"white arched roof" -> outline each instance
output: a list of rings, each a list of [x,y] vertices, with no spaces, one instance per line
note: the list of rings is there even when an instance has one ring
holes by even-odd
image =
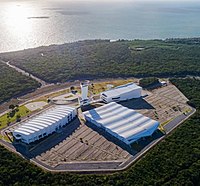
[[[139,139],[140,138],[151,135],[158,127],[159,126],[159,122],[145,116],[139,113],[134,110],[128,108],[114,102],[105,105],[98,108],[94,109],[84,112],[85,119],[101,127],[107,129],[105,130],[117,137],[121,140],[122,138],[125,143],[129,144]]]
[[[14,130],[13,135],[23,135],[28,136],[33,134],[36,135],[41,133],[41,131],[48,131],[48,128],[55,124],[56,124],[60,121],[65,117],[69,116],[72,112],[76,112],[74,108],[66,106],[59,106],[50,109],[34,117],[23,123],[18,128]]]

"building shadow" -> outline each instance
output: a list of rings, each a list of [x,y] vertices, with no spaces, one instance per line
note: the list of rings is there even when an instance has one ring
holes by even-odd
[[[107,132],[102,128],[100,128],[93,124],[89,122],[86,122],[86,125],[90,128],[91,128],[95,131],[100,135],[107,139],[107,140],[112,142],[123,149],[124,150],[128,152],[132,155],[134,155],[138,152],[133,149],[133,148],[117,138],[113,136]]]
[[[101,117],[95,109],[90,110],[88,111],[92,117],[93,119],[98,120],[103,119]]]
[[[153,142],[158,139],[164,136],[165,134],[158,129],[150,136],[144,137],[138,140],[138,141],[131,144],[131,147],[137,151],[138,152],[142,151],[142,150],[148,146]]]
[[[86,122],[86,125],[91,128],[99,134],[106,138],[107,140],[112,142],[123,149],[124,150],[128,152],[132,155],[134,156],[135,155],[143,149],[148,146],[153,142],[158,139],[164,135],[160,130],[156,130],[152,135],[152,136],[145,137],[140,139],[136,142],[135,142],[130,145],[128,145],[122,141],[117,138],[113,136],[109,133],[104,130],[105,129],[100,128],[93,124],[89,122]]]
[[[101,102],[103,103],[99,102],[98,103],[92,104],[90,104],[82,106],[81,107],[82,112],[88,111],[99,107],[105,104],[106,103]]]
[[[163,84],[159,82],[155,83],[154,83],[150,85],[146,86],[142,87],[147,90],[151,90],[159,88],[163,86]]]
[[[136,98],[138,99],[133,99],[126,101],[118,102],[118,104],[122,104],[121,105],[130,109],[138,110],[143,109],[155,109],[154,107],[145,100],[142,98]]]
[[[39,155],[49,150],[54,147],[60,143],[75,132],[80,125],[81,124],[79,119],[76,116],[76,118],[69,123],[69,124],[64,127],[63,127],[58,131],[57,131],[50,135],[45,138],[42,138],[42,139],[30,144],[26,144],[21,142],[13,141],[13,144],[12,144],[16,150],[18,152],[28,159],[34,158]]]

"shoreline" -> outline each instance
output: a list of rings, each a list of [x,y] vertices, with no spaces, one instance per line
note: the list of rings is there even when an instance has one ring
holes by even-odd
[[[158,38],[140,38],[126,39],[120,38],[116,39],[110,38],[91,39],[90,38],[86,39],[82,39],[76,40],[65,42],[59,43],[55,43],[44,45],[35,46],[22,49],[12,50],[4,51],[0,51],[0,55],[8,53],[23,52],[21,51],[34,50],[54,46],[59,46],[68,44],[77,43],[88,41],[107,41],[112,42],[129,41],[127,42],[136,41],[160,41],[177,40],[191,40],[200,39],[200,36],[196,36],[192,37],[180,37]]]

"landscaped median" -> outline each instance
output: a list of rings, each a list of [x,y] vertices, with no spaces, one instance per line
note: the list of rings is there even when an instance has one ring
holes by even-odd
[[[18,120],[20,120],[20,118],[27,116],[32,112],[30,110],[26,108],[27,107],[23,105],[12,109],[11,108],[9,112],[1,116],[0,117],[0,129],[2,129],[6,127],[10,124],[17,121]]]

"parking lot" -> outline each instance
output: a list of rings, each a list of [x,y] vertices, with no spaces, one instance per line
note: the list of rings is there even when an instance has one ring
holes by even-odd
[[[91,128],[84,124],[80,124],[80,126],[68,137],[52,148],[42,153],[36,157],[39,160],[46,163],[47,164],[54,167],[58,165],[59,164],[66,162],[79,161],[77,162],[84,161],[105,161],[116,160],[123,161],[123,160],[128,158],[130,155],[127,151],[118,146],[111,141],[108,140],[97,132],[91,129]],[[36,148],[40,148],[39,146]]]
[[[54,168],[61,165],[67,165],[67,163],[74,164],[72,163],[109,162],[114,162],[118,165],[128,160],[133,154],[116,141],[115,139],[110,136],[108,136],[101,131],[85,124],[81,119],[76,119],[61,131],[51,136],[37,144],[34,148],[30,149],[30,152],[37,161],[47,165]],[[143,114],[153,119],[157,120],[162,124],[166,123],[174,119],[190,109],[190,107],[186,105],[187,99],[176,87],[172,85],[168,85],[168,86],[156,89],[150,92],[146,91],[147,95],[142,99],[135,99],[128,101],[119,103],[129,108],[134,109]]]
[[[190,108],[186,103],[188,100],[176,87],[172,85],[168,85],[168,86],[156,89],[150,92],[146,91],[147,95],[147,96],[141,99],[137,99],[124,102],[120,103],[124,106],[128,107],[128,108],[136,110],[142,114],[158,121],[162,124],[175,118],[181,114],[189,110],[190,110]]]

